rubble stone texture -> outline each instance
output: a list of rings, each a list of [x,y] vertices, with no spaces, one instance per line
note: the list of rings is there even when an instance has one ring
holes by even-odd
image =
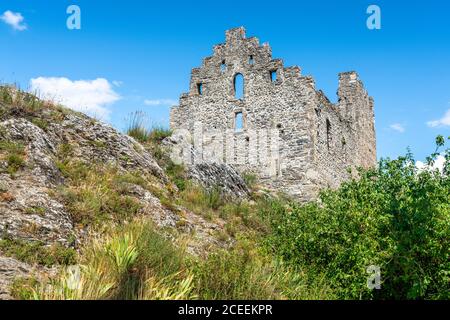
[[[374,125],[374,102],[365,89],[356,72],[339,73],[338,103],[332,104],[322,91],[316,89],[314,79],[309,76],[302,76],[299,66],[285,67],[282,60],[272,58],[271,49],[267,43],[261,45],[256,37],[246,38],[245,29],[241,27],[226,31],[226,43],[215,45],[213,55],[204,59],[201,67],[192,69],[189,92],[181,95],[179,105],[171,109],[171,129],[176,130],[187,130],[193,138],[194,147],[204,156],[200,162],[221,162],[233,165],[239,172],[252,172],[258,175],[261,183],[269,189],[282,191],[304,201],[315,198],[319,190],[325,187],[336,187],[350,176],[347,169],[359,167],[367,168],[376,165],[376,139]],[[236,84],[240,77],[244,78],[243,95],[236,91],[240,89]],[[242,128],[238,128],[238,117],[242,117]]]

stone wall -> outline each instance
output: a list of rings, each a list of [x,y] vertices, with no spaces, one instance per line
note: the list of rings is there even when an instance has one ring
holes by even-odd
[[[339,74],[338,104],[332,104],[321,91],[316,90],[314,81],[311,77],[302,75],[299,67],[284,67],[282,60],[272,58],[270,46],[266,43],[261,45],[256,37],[246,38],[244,27],[226,31],[226,42],[215,46],[213,55],[204,59],[201,67],[192,70],[189,92],[181,95],[179,105],[171,109],[171,126],[172,130],[183,129],[190,134],[195,148],[203,156],[195,162],[209,161],[229,163],[242,172],[254,172],[260,177],[260,181],[269,189],[282,191],[305,200],[314,198],[320,188],[328,186],[335,187],[348,177],[347,168],[357,166],[372,167],[376,161],[373,103],[355,72]],[[240,74],[244,80],[242,98],[237,91],[240,87],[235,84]],[[237,114],[242,114],[243,128],[237,128]]]

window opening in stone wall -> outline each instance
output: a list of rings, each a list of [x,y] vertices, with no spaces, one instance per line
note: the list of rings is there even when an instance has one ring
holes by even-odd
[[[243,113],[241,112],[239,112],[235,114],[235,132],[239,132],[243,131],[244,124],[243,121]]]
[[[277,79],[277,72],[276,70],[272,70],[271,72],[270,70],[270,78],[271,82],[275,82]]]
[[[226,70],[226,62],[227,61],[223,60],[220,67],[221,72],[225,72]]]
[[[242,74],[239,73],[235,75],[234,80],[234,88],[235,98],[238,99],[243,99],[244,95],[244,78]]]
[[[198,83],[197,86],[197,91],[199,95],[202,95],[203,93],[203,85],[202,83]]]
[[[329,120],[327,118],[326,123],[326,130],[327,146],[328,150],[330,150],[331,142],[332,138],[331,133],[331,124]]]
[[[254,64],[254,59],[253,55],[250,55],[249,58],[249,64],[252,65]]]

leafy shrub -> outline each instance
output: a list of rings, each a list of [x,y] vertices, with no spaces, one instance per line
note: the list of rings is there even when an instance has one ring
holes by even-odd
[[[417,170],[413,156],[409,154],[396,160],[381,160],[377,169],[360,172],[360,178],[343,184],[338,190],[327,190],[321,194],[319,203],[312,203],[304,205],[292,204],[288,206],[280,204],[272,206],[277,219],[272,219],[273,233],[266,241],[273,253],[296,266],[305,267],[325,273],[327,278],[341,298],[424,299],[449,298],[448,286],[450,271],[449,249],[450,231],[450,177],[435,170]],[[366,285],[368,275],[365,270],[371,265],[380,266],[382,279],[381,290],[369,290]],[[429,159],[430,163],[437,154]],[[447,149],[447,167],[449,158]]]

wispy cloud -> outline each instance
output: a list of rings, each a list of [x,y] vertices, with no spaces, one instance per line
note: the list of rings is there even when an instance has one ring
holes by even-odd
[[[405,126],[399,123],[393,123],[395,124],[391,124],[390,127],[391,129],[401,133],[404,133],[405,131]]]
[[[421,171],[426,170],[434,170],[438,169],[442,173],[444,169],[444,165],[446,161],[445,157],[443,155],[439,155],[434,162],[435,163],[431,166],[430,166],[425,163],[421,161],[417,161],[416,163],[416,167]]]
[[[24,19],[24,18],[21,13],[16,13],[9,10],[3,13],[0,17],[1,20],[12,27],[14,30],[23,31],[27,29],[27,26],[23,23]]]
[[[178,102],[176,100],[172,99],[158,99],[150,100],[148,99],[144,101],[144,104],[148,106],[173,106],[178,104]]]
[[[61,77],[40,77],[31,80],[31,90],[44,99],[49,99],[62,104],[74,110],[79,111],[98,118],[104,120],[108,118],[110,111],[106,106],[121,99],[120,95],[114,91],[111,83],[107,80],[103,78],[99,78],[94,80],[81,80],[73,81],[67,78]]]
[[[436,127],[446,126],[450,126],[450,108],[444,115],[443,117],[437,120],[429,121],[427,123],[428,126],[433,128]]]

